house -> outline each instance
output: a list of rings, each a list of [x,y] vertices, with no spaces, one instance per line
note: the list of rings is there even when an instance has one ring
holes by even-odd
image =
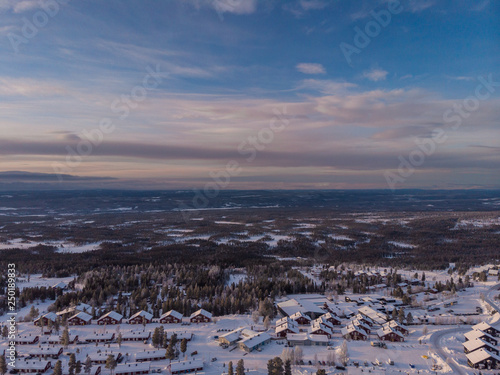
[[[499,344],[498,343],[497,339],[496,339],[490,335],[482,331],[478,330],[473,330],[464,334],[466,341],[471,341],[477,339],[481,339],[495,346]]]
[[[366,306],[364,306],[358,309],[358,313],[368,318],[376,324],[378,325],[382,325],[388,321],[387,316],[379,311],[373,309],[373,308]]]
[[[118,352],[110,351],[105,350],[107,351],[97,353],[95,352],[88,354],[88,356],[93,364],[105,364],[107,359],[109,355],[113,355],[118,364],[122,359],[122,354]]]
[[[62,375],[70,375],[70,373],[69,366],[67,362],[62,362]],[[92,366],[90,374],[87,375],[100,375],[101,373],[101,366]],[[74,370],[72,372],[74,375]]]
[[[320,324],[325,326],[332,330],[333,330],[334,326],[327,318],[323,315],[321,316],[313,321],[312,320],[311,326],[317,325]]]
[[[368,334],[372,333],[371,332],[371,327],[366,324],[360,320],[354,319],[349,323],[359,328],[366,332]]]
[[[92,316],[88,314],[85,312],[80,312],[75,315],[74,315],[67,320],[69,325],[87,325],[91,324]]]
[[[41,342],[50,344],[51,345],[57,345],[61,343],[62,336],[56,335],[51,335],[45,338],[42,338]],[[78,340],[78,335],[71,333],[69,333],[69,344],[75,344]]]
[[[168,367],[168,371],[169,370],[171,374],[181,374],[195,372],[203,370],[204,365],[203,364],[203,360],[199,359],[195,359],[197,360],[181,361],[171,362]]]
[[[117,324],[121,324],[123,319],[122,315],[114,311],[110,311],[102,316],[97,320],[97,324],[99,325],[112,324],[110,325]]]
[[[63,353],[63,349],[62,347],[50,346],[41,346],[28,350],[27,354],[33,357],[42,358],[46,358],[50,357],[54,359],[57,359]]]
[[[54,289],[58,289],[65,290],[68,288],[68,285],[65,283],[61,281],[61,282],[55,284],[50,288]]]
[[[288,334],[286,338],[289,346],[327,346],[329,343],[329,338],[325,335],[310,335],[306,333],[301,333],[297,334]]]
[[[136,362],[141,362],[152,361],[163,360],[166,358],[164,349],[160,350],[154,350],[139,352],[137,352],[135,356]]]
[[[207,323],[212,321],[212,314],[204,309],[201,309],[191,314],[190,318],[190,322],[193,323]]]
[[[79,312],[85,312],[89,313],[92,311],[92,307],[89,305],[84,303],[80,303],[75,306],[66,308],[66,309],[56,312],[56,315],[60,316],[69,315],[69,314],[73,315]]]
[[[328,312],[320,317],[329,322],[334,326],[338,326],[342,324],[342,323],[341,319],[337,316],[330,312]]]
[[[136,330],[138,331],[133,331],[121,332],[121,336],[123,341],[146,341],[151,337],[151,333],[150,331],[140,330]]]
[[[46,314],[45,314],[34,320],[34,324],[38,326],[40,326],[40,323],[44,324],[42,325],[44,326],[48,326],[50,321],[50,324],[54,324],[58,317],[55,313],[51,312],[50,312]]]
[[[467,354],[480,349],[484,349],[497,355],[499,355],[499,350],[497,349],[489,343],[483,340],[479,339],[474,339],[476,340],[471,340],[467,341],[462,344],[464,347],[464,352]]]
[[[159,323],[165,324],[169,324],[182,323],[183,315],[180,313],[174,310],[170,310],[161,316],[159,320]]]
[[[115,338],[115,333],[109,332],[99,333],[93,332],[95,333],[90,334],[85,337],[85,341],[88,342],[100,343],[101,342],[108,343],[112,342]]]
[[[151,313],[142,310],[132,315],[128,320],[128,324],[144,324],[144,323],[148,324],[152,322],[153,316]]]
[[[477,369],[496,369],[500,368],[500,357],[484,349],[480,349],[473,352],[466,354],[467,361],[470,367]]]
[[[166,332],[164,333],[166,336],[167,341],[170,341],[172,335],[176,335],[178,340],[182,340],[185,339],[190,342],[193,336],[193,333],[185,331],[183,332],[173,331],[175,332]]]
[[[311,330],[310,334],[313,335],[323,335],[327,337],[329,339],[332,337],[333,333],[331,330],[331,328],[323,324],[313,324],[311,328]]]
[[[290,319],[296,322],[297,324],[302,325],[309,325],[311,321],[311,318],[300,311],[298,311],[290,316]]]
[[[18,335],[15,339],[15,343],[18,345],[33,345],[38,343],[40,338],[38,335],[32,334],[29,334],[25,335]]]
[[[133,363],[123,364],[117,365],[114,371],[114,375],[135,375],[148,374],[150,370],[150,364],[146,362],[141,362],[143,363]]]
[[[276,327],[278,327],[285,324],[289,324],[298,327],[298,326],[297,322],[296,322],[289,317],[288,316],[284,316],[286,317],[280,318],[280,319],[276,321]]]
[[[388,326],[384,326],[384,327],[376,331],[377,335],[381,341],[400,342],[404,342],[404,336],[399,332],[395,330]]]
[[[493,268],[489,270],[488,273],[489,276],[497,276],[498,278],[499,274],[499,270],[497,269],[493,269]]]
[[[499,337],[500,335],[500,330],[496,328],[492,327],[492,326],[485,322],[483,322],[472,326],[473,331],[474,330],[478,330],[486,333],[494,337]]]
[[[285,316],[290,316],[298,312],[301,312],[306,315],[314,319],[324,314],[326,310],[324,310],[312,302],[306,299],[292,299],[287,301],[281,302],[277,304],[278,311]]]
[[[277,337],[283,338],[287,337],[287,334],[292,333],[299,333],[299,329],[298,328],[295,324],[286,323],[276,327],[275,332]]]
[[[351,324],[343,328],[342,327],[341,334],[345,339],[356,340],[363,340],[363,341],[368,339],[368,335],[366,332],[359,328]]]
[[[405,326],[401,324],[394,320],[392,320],[390,321],[384,325],[384,327],[387,326],[399,332],[404,335],[408,335],[409,333],[409,329]]]
[[[261,347],[271,342],[271,337],[268,333],[264,332],[258,333],[254,331],[254,334],[246,337],[241,340],[238,344],[239,348],[247,352],[252,352],[252,351]]]
[[[373,320],[368,317],[361,314],[357,314],[355,317],[355,319],[370,327],[373,327],[375,324]]]
[[[19,372],[24,373],[44,373],[50,369],[51,369],[51,363],[50,361],[28,360],[24,361],[18,360],[16,362],[16,368]]]
[[[219,343],[227,345],[231,345],[235,344],[240,340],[241,334],[242,329],[240,328],[241,329],[234,330],[222,335],[218,338]]]

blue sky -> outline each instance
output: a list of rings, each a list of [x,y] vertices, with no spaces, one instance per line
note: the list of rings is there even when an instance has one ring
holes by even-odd
[[[89,178],[102,177],[100,187],[180,188],[201,187],[223,171],[229,161],[236,161],[240,167],[227,188],[439,188],[500,187],[499,96],[499,4],[492,1],[334,1],[312,0],[268,1],[248,0],[90,1],[63,0],[0,0],[0,86],[2,171],[71,174]],[[366,31],[376,21],[374,14],[390,14],[390,20],[369,38],[364,48],[355,43],[356,30]],[[103,119],[111,120],[114,128],[82,152]],[[162,71],[155,86],[147,89],[142,86],[151,69]],[[358,48],[347,61],[340,44]],[[269,130],[277,120],[286,127]],[[456,107],[469,104],[460,114]],[[133,93],[143,93],[144,97],[129,97]],[[428,144],[427,154],[418,145]]]

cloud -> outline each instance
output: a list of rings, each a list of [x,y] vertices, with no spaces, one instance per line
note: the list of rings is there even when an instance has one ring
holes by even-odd
[[[357,87],[357,85],[353,83],[347,82],[341,82],[330,80],[326,80],[306,79],[301,82],[297,89],[301,89],[314,90],[318,91],[324,94],[337,94],[346,93],[350,89]]]
[[[314,63],[300,63],[296,65],[296,69],[300,72],[304,73],[305,74],[324,74],[327,72],[326,71],[322,64]]]
[[[257,0],[188,0],[187,2],[199,9],[202,7],[210,7],[214,9],[221,14],[226,13],[230,13],[238,15],[253,14],[257,9]],[[183,2],[186,0],[179,0]]]
[[[460,81],[474,81],[475,79],[474,77],[468,76],[446,76],[448,79]]]
[[[0,77],[0,96],[10,97],[21,96],[42,96],[46,97],[67,94],[67,90],[61,83],[23,78]]]
[[[366,71],[363,73],[363,77],[375,82],[384,80],[387,78],[388,72],[382,69],[373,69],[370,71]]]
[[[320,10],[325,8],[330,4],[326,1],[320,0],[299,0],[295,2],[289,2],[283,5],[283,9],[291,13],[296,17],[300,17],[304,15],[309,11],[314,10]]]
[[[22,181],[57,181],[61,176],[64,180],[71,181],[88,181],[111,180],[115,179],[111,177],[87,176],[81,176],[65,174],[61,175],[49,173],[37,173],[22,171],[0,171],[0,181],[15,181],[19,182]]]

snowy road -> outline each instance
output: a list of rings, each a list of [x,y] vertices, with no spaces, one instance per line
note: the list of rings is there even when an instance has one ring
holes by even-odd
[[[440,343],[441,339],[446,335],[460,333],[464,333],[470,330],[471,328],[469,325],[464,327],[459,327],[448,329],[442,330],[435,332],[431,335],[430,340],[432,346],[437,355],[450,366],[454,374],[468,375],[468,372],[464,371],[462,367],[453,359],[447,362],[448,357],[446,353]]]
[[[500,289],[500,283],[499,283],[490,288],[488,292],[485,297],[485,302],[489,304],[491,306],[498,312],[500,313],[500,309],[499,304],[490,299],[490,294]]]

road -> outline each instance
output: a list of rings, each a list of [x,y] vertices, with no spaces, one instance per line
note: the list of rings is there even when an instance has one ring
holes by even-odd
[[[495,285],[489,289],[485,296],[485,302],[489,304],[495,310],[500,313],[500,309],[499,305],[489,298],[489,296],[492,292],[497,291],[500,289],[500,283]]]
[[[450,366],[454,374],[468,375],[468,373],[460,366],[457,363],[454,359],[448,362],[447,361],[448,356],[441,345],[440,340],[445,336],[449,334],[463,333],[467,332],[471,330],[470,326],[458,327],[449,329],[441,330],[433,333],[430,338],[430,342],[434,350],[438,356]]]

